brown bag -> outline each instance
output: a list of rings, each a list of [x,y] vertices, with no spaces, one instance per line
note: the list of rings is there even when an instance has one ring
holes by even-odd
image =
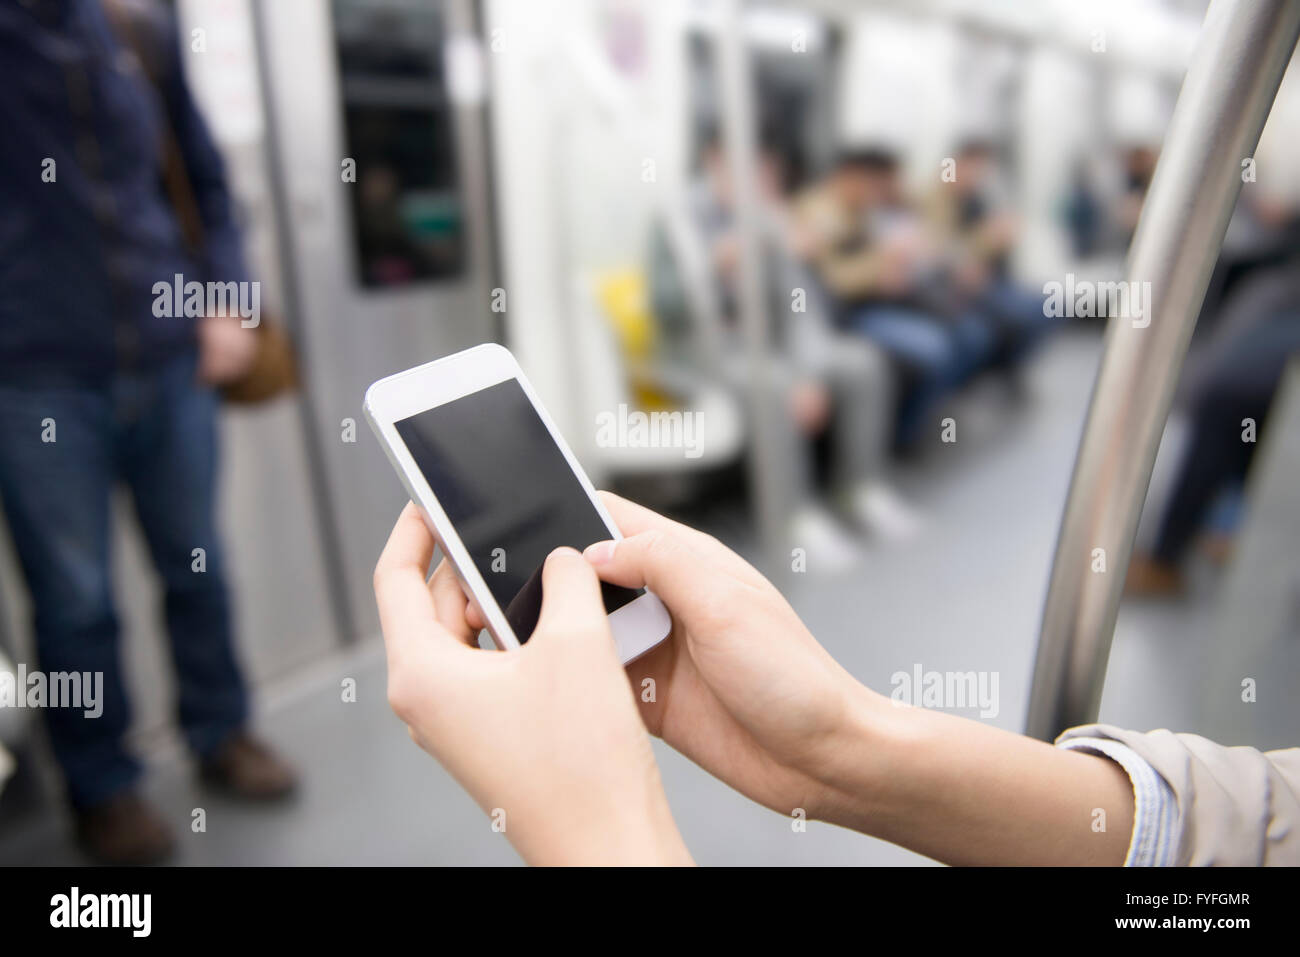
[[[187,245],[192,252],[200,253],[205,243],[202,219],[191,181],[167,109],[166,101],[158,82],[158,57],[146,48],[132,20],[132,12],[119,0],[106,0],[104,7],[119,38],[136,56],[159,99],[163,130],[162,169],[165,189]],[[219,387],[223,400],[238,404],[260,403],[296,387],[298,383],[297,361],[293,343],[279,322],[264,315],[254,330],[257,340],[254,358],[250,368],[240,377]]]
[[[296,387],[298,383],[297,364],[293,344],[281,325],[264,317],[255,329],[257,344],[252,364],[242,376],[221,386],[219,390],[223,400],[236,404],[253,404],[263,402]]]

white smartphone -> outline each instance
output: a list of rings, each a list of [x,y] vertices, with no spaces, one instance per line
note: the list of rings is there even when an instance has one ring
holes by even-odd
[[[565,545],[581,550],[596,541],[621,538],[619,531],[511,353],[497,344],[484,344],[376,381],[366,390],[365,415],[443,552],[455,567],[466,593],[480,606],[496,645],[505,651],[527,643],[537,622],[542,601],[541,568],[550,551]],[[625,664],[649,651],[668,635],[671,625],[665,605],[651,592],[601,583],[605,608],[621,659]]]

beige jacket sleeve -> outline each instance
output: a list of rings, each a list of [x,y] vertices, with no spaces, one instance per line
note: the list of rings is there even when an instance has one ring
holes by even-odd
[[[886,262],[879,249],[868,243],[847,250],[843,248],[848,237],[853,231],[851,223],[821,189],[815,187],[798,198],[794,205],[794,215],[803,228],[818,238],[817,249],[812,258],[812,264],[822,282],[833,295],[842,299],[856,299],[868,297],[877,291]]]
[[[1098,738],[1120,742],[1147,762],[1173,791],[1178,810],[1171,822],[1175,864],[1197,866],[1222,865],[1250,866],[1269,865],[1300,865],[1300,748],[1263,752],[1247,747],[1225,747],[1198,735],[1160,730],[1145,733],[1099,724],[1069,729],[1058,738],[1058,743]]]

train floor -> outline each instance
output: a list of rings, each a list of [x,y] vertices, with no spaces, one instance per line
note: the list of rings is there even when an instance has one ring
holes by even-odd
[[[793,575],[783,587],[814,633],[853,674],[877,690],[890,693],[897,673],[970,671],[996,677],[997,692],[981,719],[1012,730],[1022,726],[1035,643],[1062,507],[1100,345],[1100,336],[1072,333],[1055,339],[1029,370],[1030,399],[1011,409],[988,389],[962,400],[957,444],[933,450],[897,474],[898,487],[926,513],[926,529],[909,544],[868,550],[854,570],[841,576]],[[177,864],[353,865],[506,864],[519,862],[506,840],[439,766],[415,747],[386,705],[383,648],[375,638],[260,691],[258,726],[302,769],[304,786],[292,803],[267,809],[250,808],[207,793],[195,783],[190,765],[173,741],[152,743],[146,792],[170,815],[180,836]],[[656,741],[665,786],[686,842],[702,864],[906,864],[926,861],[902,849],[827,825],[811,823],[801,831],[787,817],[758,807]],[[1117,725],[1201,729],[1200,670],[1211,653],[1214,580],[1178,604],[1124,605],[1117,633],[1101,716]],[[0,824],[0,864],[82,863],[61,810],[44,806]],[[1299,643],[1291,641],[1272,665],[1300,683]],[[746,547],[739,517],[722,512],[715,530]],[[342,701],[341,683],[356,679],[356,702]],[[205,829],[191,828],[198,807],[205,811]],[[979,717],[977,707],[958,712]]]

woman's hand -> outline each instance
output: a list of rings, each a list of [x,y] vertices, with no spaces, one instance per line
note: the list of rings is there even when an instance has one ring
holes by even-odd
[[[715,539],[606,493],[605,503],[626,539],[592,545],[584,554],[603,580],[630,587],[648,586],[664,600],[675,621],[670,640],[627,668],[635,687],[652,678],[655,700],[640,705],[648,728],[703,767],[756,801],[787,815],[801,807],[809,817],[847,826],[953,864],[1111,864],[1123,862],[1133,819],[1133,793],[1125,772],[1107,758],[1067,751],[977,722],[921,708],[901,707],[860,685],[818,644],[783,597],[759,573]],[[1096,830],[1097,810],[1105,810],[1112,829]]]
[[[774,587],[748,564],[712,538],[606,493],[603,498],[626,539],[592,545],[584,557],[564,548],[552,554],[544,567],[542,616],[527,646],[508,653],[478,650],[474,638],[484,621],[445,563],[425,582],[435,543],[412,505],[402,513],[376,570],[375,585],[388,652],[390,701],[418,743],[441,761],[504,830],[524,859],[533,863],[689,863],[665,799],[646,728],[747,796],[785,815],[801,809],[811,818],[839,823],[954,864],[1121,863],[1135,812],[1126,773],[1107,758],[1067,751],[977,722],[921,708],[900,708],[857,683],[822,649]],[[615,584],[651,588],[666,602],[674,621],[671,637],[622,673],[595,575]],[[1097,811],[1104,809],[1111,829],[1096,830]]]
[[[617,655],[594,572],[576,551],[561,548],[550,555],[543,570],[543,604],[538,625],[525,647],[506,653],[478,649],[475,637],[484,620],[467,600],[451,566],[444,560],[425,584],[435,542],[414,505],[406,506],[376,567],[374,584],[387,649],[389,702],[419,745],[439,760],[497,823],[524,859],[531,863],[691,863],[671,816],[652,750]]]
[[[647,727],[689,758],[752,799],[787,815],[800,807],[811,817],[832,817],[837,798],[832,786],[850,716],[863,698],[876,698],[845,672],[816,641],[781,594],[758,571],[713,538],[611,494],[600,493],[625,539],[591,545],[584,554],[603,580],[630,587],[648,587],[662,599],[673,614],[673,633],[668,640],[628,667]]]

